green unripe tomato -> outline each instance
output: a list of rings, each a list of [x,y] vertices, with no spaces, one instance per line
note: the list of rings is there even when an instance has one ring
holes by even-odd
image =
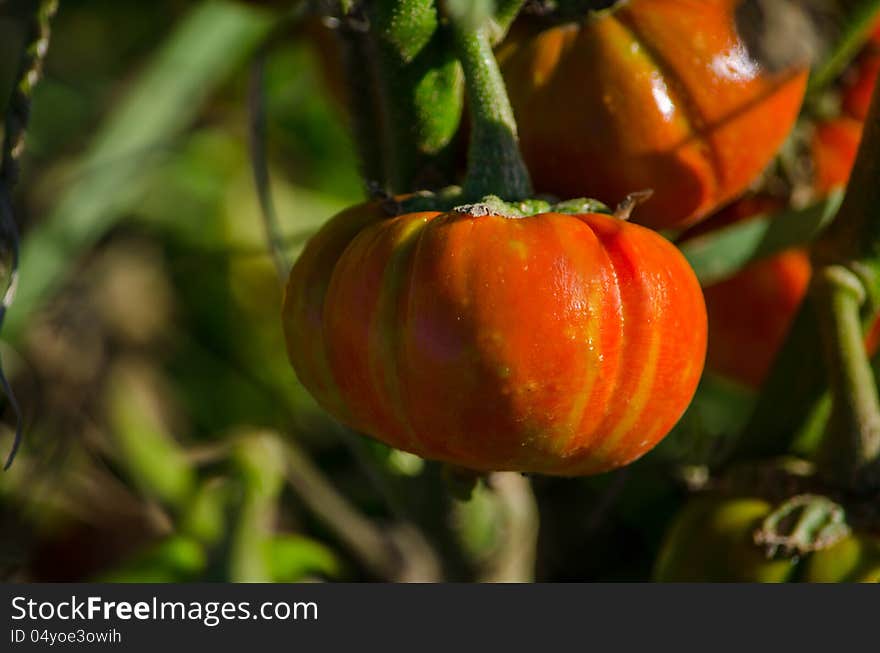
[[[880,583],[880,538],[856,534],[841,541],[829,548],[813,553],[807,561],[802,580],[806,582],[825,583],[855,582],[862,583]]]
[[[654,579],[659,582],[786,582],[792,574],[796,561],[787,559],[769,560],[763,550],[753,542],[753,533],[772,508],[768,502],[753,498],[740,498],[732,499],[707,496],[692,500],[678,516],[665,537],[654,570]]]

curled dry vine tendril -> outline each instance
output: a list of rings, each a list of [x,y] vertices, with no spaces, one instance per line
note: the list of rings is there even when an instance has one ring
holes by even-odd
[[[18,179],[20,158],[23,153],[33,91],[41,76],[44,62],[49,46],[51,31],[51,21],[58,9],[59,0],[38,0],[31,20],[15,83],[6,113],[2,157],[0,164],[0,258],[6,279],[0,302],[0,327],[14,298],[18,279],[19,238],[17,225],[14,217],[11,197],[12,189]],[[3,468],[8,469],[12,464],[22,439],[23,421],[22,412],[0,363],[0,386],[7,397],[15,415],[16,425],[14,441]]]

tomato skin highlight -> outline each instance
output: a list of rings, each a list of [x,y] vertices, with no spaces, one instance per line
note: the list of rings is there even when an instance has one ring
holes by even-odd
[[[285,331],[292,363],[304,385],[329,412],[348,425],[387,444],[429,458],[480,471],[511,470],[569,476],[597,473],[623,466],[647,452],[665,436],[689,404],[703,369],[706,341],[706,317],[702,294],[692,270],[677,249],[655,232],[605,215],[548,213],[524,218],[460,213],[416,213],[377,221],[369,204],[360,218],[357,207],[333,219],[310,244],[291,272],[284,308]],[[360,219],[370,224],[342,245]]]
[[[735,27],[733,0],[633,0],[587,18],[583,25],[565,25],[547,30],[532,39],[501,48],[499,57],[517,119],[522,150],[537,190],[562,196],[591,196],[614,204],[633,191],[649,188],[655,193],[634,219],[655,229],[690,226],[741,193],[765,168],[791,130],[803,100],[807,77],[806,69],[770,74],[749,58]]]

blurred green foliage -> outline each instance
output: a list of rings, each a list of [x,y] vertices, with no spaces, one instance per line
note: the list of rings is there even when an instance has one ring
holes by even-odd
[[[286,358],[279,320],[281,290],[266,246],[248,154],[248,72],[255,53],[279,24],[278,2],[157,0],[147,3],[81,0],[61,3],[44,81],[38,86],[16,207],[24,235],[20,293],[3,331],[1,354],[27,416],[26,442],[12,470],[0,477],[0,578],[6,580],[237,581],[367,580],[401,565],[383,578],[472,580],[481,577],[512,527],[504,518],[513,512],[482,484],[467,503],[452,499],[439,466],[360,438],[326,417],[298,384]],[[707,375],[688,413],[659,448],[628,469],[589,479],[532,478],[541,518],[536,567],[538,580],[641,580],[648,579],[663,532],[688,493],[680,471],[699,472],[723,454],[729,438],[741,428],[754,403],[753,392]],[[336,211],[364,198],[345,108],[327,83],[328,44],[293,28],[274,41],[266,61],[265,88],[272,191],[288,256],[295,257],[311,233]],[[758,221],[691,246],[689,255],[707,277],[729,273],[761,249],[781,249],[794,232]],[[0,0],[0,98],[10,90],[30,1]],[[808,233],[825,223],[821,208],[786,219]],[[0,445],[11,442],[9,427],[0,430]]]

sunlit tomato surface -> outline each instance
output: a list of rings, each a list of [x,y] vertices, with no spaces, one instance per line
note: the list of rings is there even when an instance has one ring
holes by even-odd
[[[709,327],[707,369],[752,387],[760,387],[786,336],[807,289],[811,275],[811,266],[807,252],[799,249],[792,249],[748,265],[734,276],[704,288]],[[783,202],[769,196],[751,196],[738,201],[688,233],[685,238],[693,237],[737,222],[781,211],[785,206]]]
[[[637,221],[655,228],[689,226],[742,192],[766,167],[792,128],[803,99],[807,74],[803,69],[769,74],[751,57],[737,32],[734,15],[736,0],[632,0],[586,18],[585,22],[552,28],[531,39],[502,48],[499,55],[519,127],[522,149],[537,189],[564,197],[591,196],[613,204],[634,190],[653,189],[655,194],[636,216]]]
[[[333,218],[309,244],[291,273],[283,312],[289,355],[302,383],[329,412],[348,425],[394,447],[475,470],[517,470],[559,475],[591,474],[619,467],[641,456],[665,436],[689,404],[702,371],[706,339],[705,307],[696,277],[676,248],[656,233],[607,215],[550,213],[523,218],[463,213],[417,213],[381,220],[377,206],[365,204]]]
[[[795,568],[795,561],[787,559],[769,560],[763,550],[754,543],[754,533],[771,511],[771,504],[757,498],[724,498],[708,496],[692,500],[677,517],[663,541],[654,571],[654,580],[661,582],[752,582],[775,583],[788,581]]]

